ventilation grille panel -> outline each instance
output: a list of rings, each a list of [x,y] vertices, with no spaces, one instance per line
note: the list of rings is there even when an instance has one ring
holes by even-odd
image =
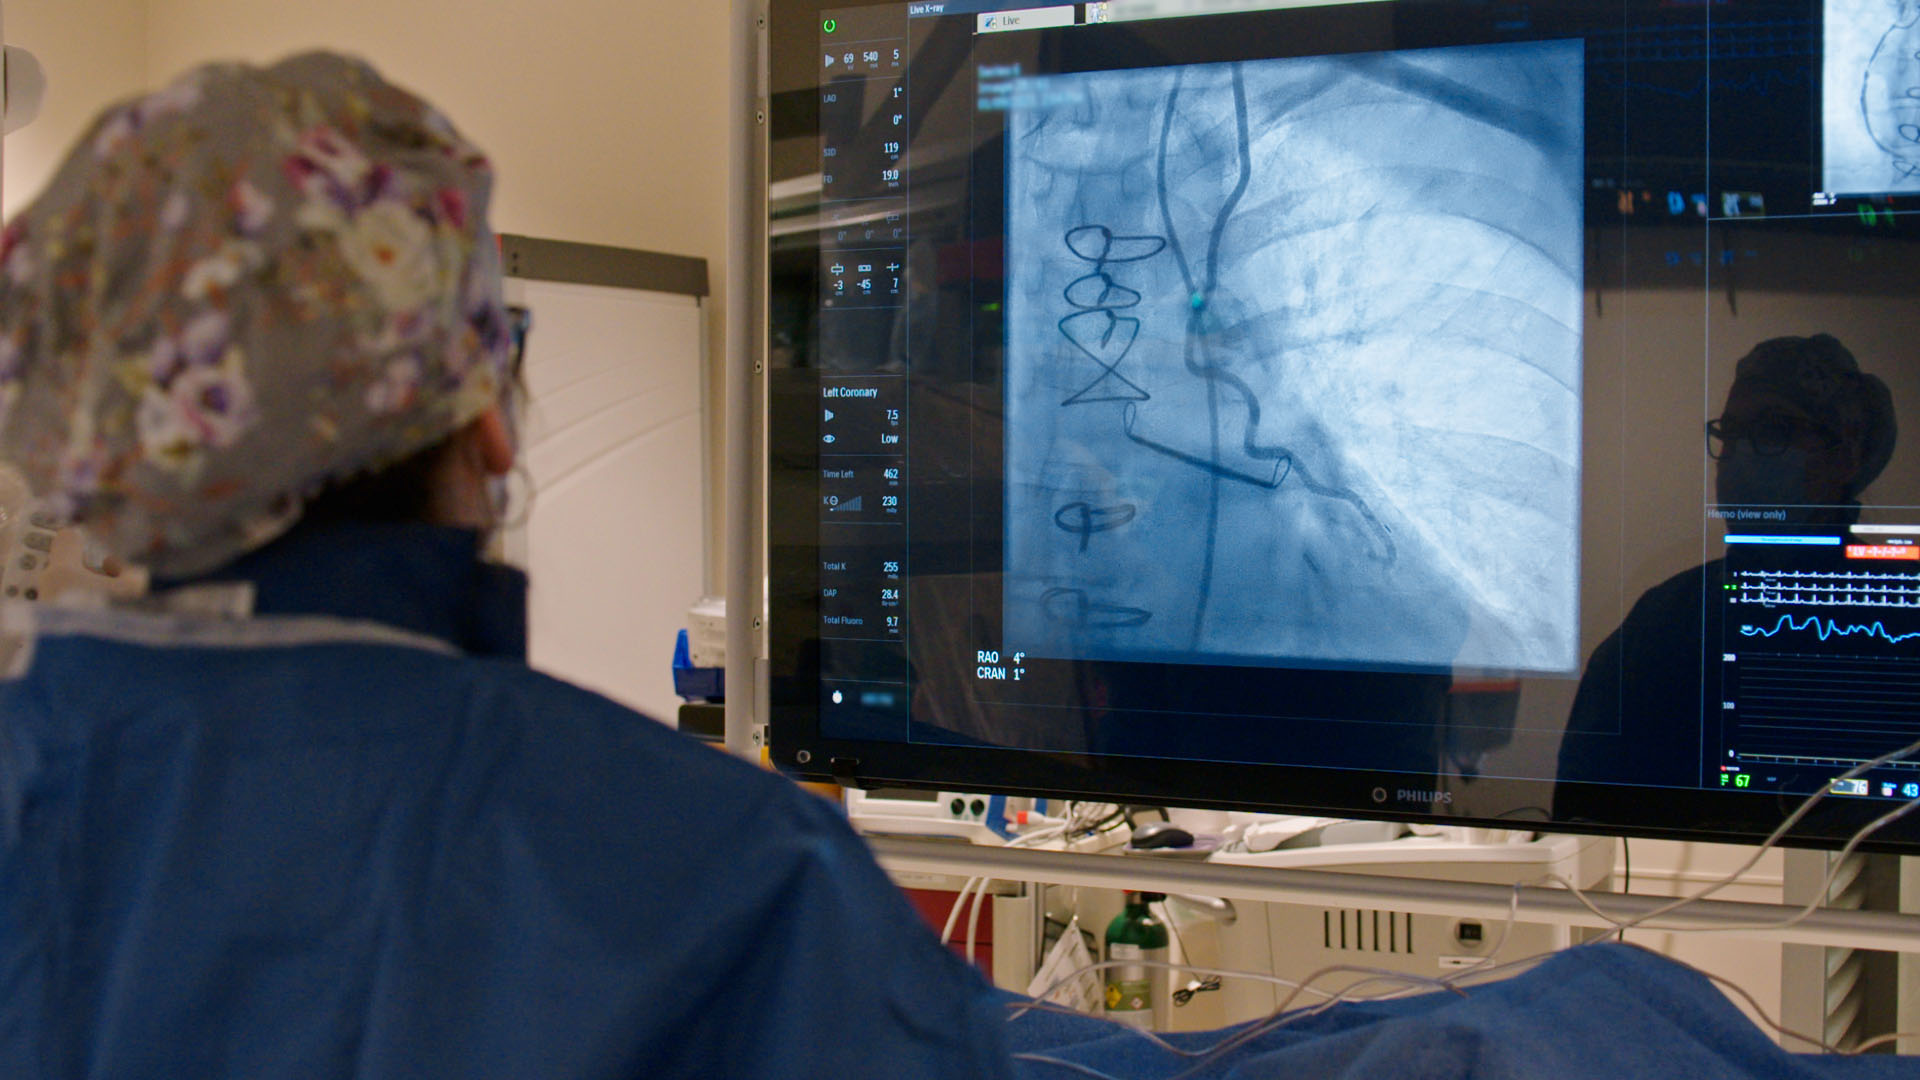
[[[1410,954],[1414,952],[1413,916],[1409,913],[1362,909],[1326,909],[1322,911],[1323,931],[1323,944],[1327,949],[1337,951]]]

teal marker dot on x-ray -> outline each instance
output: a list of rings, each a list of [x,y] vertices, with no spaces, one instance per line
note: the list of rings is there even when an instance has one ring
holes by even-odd
[[[1190,299],[1191,307],[1197,311],[1204,309],[1206,302],[1204,294],[1200,292],[1194,292]]]

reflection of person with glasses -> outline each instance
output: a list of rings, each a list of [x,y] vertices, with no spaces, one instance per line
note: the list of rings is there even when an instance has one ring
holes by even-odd
[[[1716,461],[1716,497],[1722,508],[1785,509],[1789,521],[1804,524],[1850,524],[1859,514],[1858,494],[1882,471],[1891,456],[1897,431],[1890,394],[1884,381],[1860,371],[1854,357],[1833,337],[1823,334],[1807,338],[1782,337],[1763,342],[1739,362],[1723,414],[1706,425],[1709,455]]]
[[[1707,452],[1715,462],[1715,499],[1724,513],[1745,533],[1776,526],[1847,526],[1859,518],[1861,493],[1883,471],[1893,452],[1898,429],[1889,389],[1881,379],[1861,371],[1853,355],[1833,336],[1820,334],[1809,337],[1779,337],[1762,342],[1738,362],[1723,413],[1706,424]],[[1720,640],[1722,605],[1704,603],[1705,591],[1721,579],[1724,559],[1677,574],[1641,596],[1618,629],[1594,650],[1580,683],[1559,757],[1560,779],[1690,785],[1698,783],[1696,741],[1702,700],[1702,642]],[[1564,794],[1556,800],[1556,816],[1581,816]]]

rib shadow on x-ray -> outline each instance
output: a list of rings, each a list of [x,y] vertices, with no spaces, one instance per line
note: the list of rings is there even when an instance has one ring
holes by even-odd
[[[1006,646],[1044,657],[1571,670],[1577,658],[1582,116],[1582,49],[1574,41],[1038,77],[1016,88],[1009,128]]]
[[[1920,192],[1920,0],[1825,0],[1822,39],[1822,189],[1843,194]]]

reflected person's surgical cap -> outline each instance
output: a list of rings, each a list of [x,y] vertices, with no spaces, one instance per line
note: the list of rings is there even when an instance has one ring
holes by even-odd
[[[1762,342],[1736,364],[1735,386],[1771,390],[1790,400],[1856,451],[1857,468],[1846,493],[1849,498],[1856,496],[1881,473],[1891,458],[1897,437],[1897,424],[1890,391],[1883,379],[1861,371],[1853,354],[1833,336],[1824,333],[1806,337],[1778,337]]]
[[[108,549],[166,576],[186,577],[216,568],[282,533],[323,485],[396,462],[439,441],[497,401],[509,352],[496,243],[486,222],[493,173],[485,157],[430,106],[351,58],[311,52],[265,68],[221,63],[193,70],[158,93],[107,109],[64,161],[45,192],[0,234],[0,459],[17,467],[52,513],[84,523]]]

